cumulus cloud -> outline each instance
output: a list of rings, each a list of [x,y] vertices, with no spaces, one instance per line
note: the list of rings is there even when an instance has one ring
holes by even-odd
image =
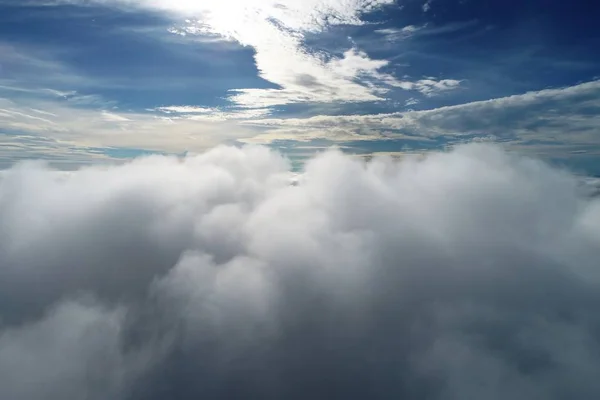
[[[38,163],[25,163],[1,174],[0,189],[0,399],[85,398],[95,399],[308,398],[530,399],[595,398],[600,392],[600,328],[599,307],[600,202],[581,191],[580,179],[535,160],[516,157],[491,146],[478,144],[399,163],[383,157],[366,163],[329,151],[309,162],[303,175],[291,186],[288,163],[282,157],[263,148],[219,148],[198,156],[181,159],[153,156],[119,166],[87,168],[68,173],[53,171]]]
[[[47,311],[47,315],[40,319],[20,326],[3,329],[0,338],[0,370],[2,386],[0,393],[4,399],[27,400],[47,399],[52,400],[84,398],[90,399],[122,398],[133,388],[132,384],[141,373],[152,364],[152,353],[145,354],[137,350],[124,350],[121,337],[123,316],[118,312],[108,310],[89,302],[65,302]]]

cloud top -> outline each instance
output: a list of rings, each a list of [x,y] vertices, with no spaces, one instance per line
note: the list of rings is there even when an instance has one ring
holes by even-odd
[[[21,400],[77,398],[153,399],[172,398],[324,398],[525,399],[594,398],[600,391],[597,377],[600,372],[597,261],[600,254],[600,203],[580,191],[579,179],[534,160],[509,155],[490,145],[468,145],[449,152],[398,162],[382,157],[367,164],[330,151],[309,162],[298,184],[291,186],[287,161],[263,148],[219,148],[198,156],[181,159],[153,156],[110,168],[92,167],[69,173],[55,172],[37,163],[24,163],[2,174],[0,188],[0,397]]]

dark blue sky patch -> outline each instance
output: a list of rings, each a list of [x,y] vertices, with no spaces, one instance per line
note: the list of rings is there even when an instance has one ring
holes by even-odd
[[[153,13],[136,13],[104,8],[85,8],[65,6],[33,8],[10,7],[0,14],[0,38],[22,48],[34,47],[50,53],[73,72],[88,76],[92,85],[87,90],[99,95],[118,100],[127,108],[141,109],[163,104],[203,104],[213,106],[223,105],[227,90],[246,87],[261,88],[277,87],[258,77],[253,60],[253,50],[231,43],[224,44],[197,41],[172,34],[167,30],[173,25],[172,21]]]
[[[374,57],[392,59],[397,65],[396,74],[405,74],[412,77],[431,76],[446,78],[464,79],[468,81],[469,91],[460,93],[453,101],[471,101],[503,96],[551,87],[570,85],[592,79],[600,74],[600,60],[598,52],[593,51],[600,43],[600,29],[594,21],[599,13],[593,2],[577,1],[568,3],[560,1],[543,2],[457,1],[432,1],[430,12],[424,13],[422,9],[423,2],[415,1],[404,3],[402,9],[391,9],[379,15],[382,20],[377,29],[399,30],[411,25],[417,29],[413,34],[397,35],[395,40],[382,40],[382,36],[365,27],[358,28],[353,38]]]

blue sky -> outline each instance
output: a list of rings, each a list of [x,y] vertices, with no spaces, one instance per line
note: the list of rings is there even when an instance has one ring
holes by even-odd
[[[278,148],[297,161],[333,144],[355,154],[388,153],[418,153],[472,141],[496,141],[510,149],[542,157],[583,172],[599,174],[600,128],[600,27],[596,24],[600,8],[591,1],[407,0],[234,0],[204,1],[174,0],[0,0],[0,166],[6,167],[21,159],[43,158],[65,168],[83,164],[108,162],[150,153],[185,154],[200,152],[220,144],[258,143]]]

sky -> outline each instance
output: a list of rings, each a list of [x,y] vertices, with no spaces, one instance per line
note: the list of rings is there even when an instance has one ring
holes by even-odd
[[[397,400],[600,399],[600,133],[599,12],[593,1],[394,0],[0,0],[0,399],[17,400],[281,400]]]
[[[172,0],[0,0],[0,167],[6,168],[23,159],[43,159],[64,170],[84,165],[112,163],[150,154],[197,154],[219,145],[265,144],[290,157],[295,167],[314,154],[332,146],[356,155],[421,153],[481,141],[498,143],[511,150],[541,158],[584,174],[600,175],[598,130],[600,103],[600,29],[597,24],[598,6],[592,1],[406,0],[234,0],[206,1]]]

